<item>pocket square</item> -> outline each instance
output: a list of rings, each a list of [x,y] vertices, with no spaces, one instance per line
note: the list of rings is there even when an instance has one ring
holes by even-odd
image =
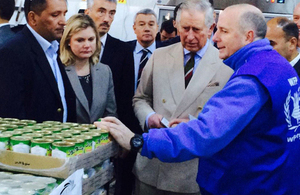
[[[215,81],[217,82],[212,82],[207,85],[207,87],[210,87],[219,86],[219,82]]]

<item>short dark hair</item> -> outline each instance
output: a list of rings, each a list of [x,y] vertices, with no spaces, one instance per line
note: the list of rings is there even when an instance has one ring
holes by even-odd
[[[173,13],[173,20],[177,21],[176,20],[177,14],[178,9],[179,9],[182,3],[180,3],[177,5],[176,6]]]
[[[160,32],[162,32],[164,30],[169,34],[173,33],[175,31],[176,34],[176,30],[173,25],[173,18],[172,18],[169,20],[164,21],[161,25]]]
[[[287,41],[291,39],[293,37],[295,37],[298,41],[299,32],[299,28],[298,30],[297,24],[285,17],[279,17],[277,20],[277,22],[278,26],[282,27],[282,29],[285,34],[285,38]]]
[[[14,12],[15,6],[15,0],[0,0],[0,18],[6,20],[10,20],[10,19],[12,16]]]
[[[214,5],[214,1],[213,0],[209,0],[210,3],[213,8]]]
[[[24,10],[26,18],[27,20],[28,18],[28,14],[31,10],[32,11],[39,15],[47,8],[47,0],[25,0],[24,6]]]

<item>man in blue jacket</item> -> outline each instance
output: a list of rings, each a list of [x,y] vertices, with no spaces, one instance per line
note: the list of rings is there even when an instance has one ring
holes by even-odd
[[[300,189],[299,180],[300,170],[299,166],[300,154],[300,133],[298,129],[300,122],[300,109],[299,105],[300,87],[297,74],[290,64],[271,47],[268,40],[264,39],[267,27],[261,11],[252,5],[244,4],[238,4],[226,8],[219,17],[218,29],[213,39],[218,45],[220,58],[224,59],[224,63],[236,70],[231,78],[222,90],[217,93],[209,100],[196,120],[192,120],[186,123],[182,121],[172,121],[170,125],[179,124],[173,128],[153,129],[141,136],[134,134],[115,118],[106,118],[96,125],[108,127],[113,137],[125,148],[129,150],[141,150],[141,155],[151,158],[157,158],[164,162],[180,162],[199,157],[198,179],[197,179],[202,195],[211,194],[299,194]]]

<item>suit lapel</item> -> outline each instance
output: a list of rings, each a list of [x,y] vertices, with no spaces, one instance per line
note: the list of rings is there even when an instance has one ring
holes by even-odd
[[[103,89],[105,88],[104,84],[101,80],[103,76],[101,71],[100,70],[100,66],[101,65],[97,64],[93,66],[91,66],[91,70],[93,91],[93,99],[91,107],[90,115],[90,119],[93,121],[95,121],[98,119],[94,117],[96,117],[99,106],[100,106],[101,98],[103,99],[103,95],[105,94],[106,96],[106,93],[103,93]]]
[[[112,37],[108,34],[107,33],[107,38],[105,44],[105,45],[101,59],[101,62],[105,64],[111,64],[109,63],[110,61],[110,60],[114,54],[113,47],[111,46],[112,44]]]
[[[298,60],[298,62],[294,65],[294,69],[295,69],[299,77],[300,77],[300,60]]]
[[[75,69],[75,66],[71,65],[66,67],[66,72],[69,78],[71,84],[78,100],[80,104],[84,107],[85,110],[90,116],[89,107],[88,101],[85,95],[80,82],[78,78],[78,76]]]
[[[181,114],[188,108],[189,108],[192,103],[200,96],[203,91],[207,86],[218,70],[220,65],[216,62],[215,56],[213,56],[214,52],[213,50],[213,46],[210,44],[202,59],[201,59],[195,72],[188,86],[184,92],[182,99],[172,117],[175,118],[179,116]]]
[[[37,64],[41,69],[41,70],[47,79],[50,85],[52,90],[53,90],[57,97],[57,98],[61,99],[58,88],[57,83],[54,76],[53,72],[47,59],[46,55],[40,45],[32,34],[26,26],[25,26],[22,32],[28,37],[28,41],[32,52],[35,57],[33,58],[36,60]]]
[[[177,105],[181,102],[182,96],[185,90],[184,81],[184,69],[183,62],[184,64],[183,53],[183,48],[180,42],[179,44],[170,51],[166,57],[166,60],[167,64],[165,64],[168,73],[168,77],[170,82],[170,86],[172,93],[174,99]],[[167,67],[167,66],[171,66],[172,67]]]

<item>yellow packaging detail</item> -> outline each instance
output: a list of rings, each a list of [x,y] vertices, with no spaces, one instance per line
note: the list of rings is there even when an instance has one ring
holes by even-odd
[[[127,0],[118,0],[118,3],[123,4],[127,4]]]

